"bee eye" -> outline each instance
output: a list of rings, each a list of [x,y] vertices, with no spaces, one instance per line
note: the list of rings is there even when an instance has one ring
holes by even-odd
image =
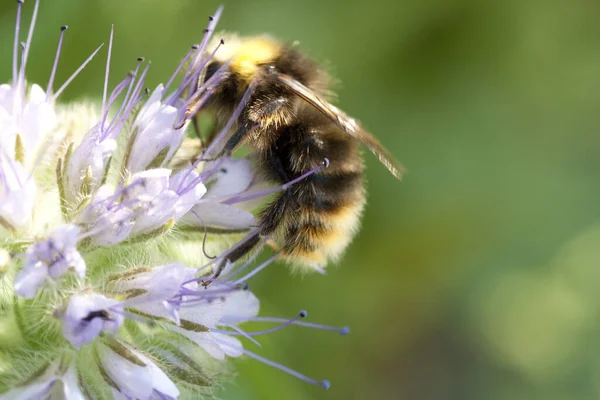
[[[209,63],[207,67],[206,68],[206,72],[204,81],[206,81],[212,77],[219,69],[222,65],[223,64],[215,61],[210,63]]]

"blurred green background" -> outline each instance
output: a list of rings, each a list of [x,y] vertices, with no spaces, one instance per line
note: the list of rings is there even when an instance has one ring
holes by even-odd
[[[305,307],[312,321],[352,327],[348,336],[294,327],[262,338],[263,348],[254,351],[317,378],[330,378],[333,387],[327,392],[250,359],[235,360],[240,377],[217,395],[223,399],[600,399],[600,134],[600,3],[592,0],[504,0],[345,1],[251,1],[227,1],[219,28],[244,34],[269,32],[288,41],[298,40],[306,52],[324,63],[341,83],[338,88],[341,108],[360,119],[406,166],[409,172],[400,184],[371,156],[367,156],[370,201],[362,230],[341,263],[325,276],[292,277],[283,266],[271,268],[253,281],[253,289],[262,300],[263,315],[290,316]],[[141,55],[152,60],[149,87],[166,80],[190,45],[199,41],[208,16],[218,7],[216,1],[182,0],[43,0],[26,73],[32,82],[47,83],[61,24],[70,24],[56,81],[60,84],[99,43],[107,40],[111,23],[116,26],[111,83],[119,81]],[[62,101],[101,95],[104,56],[93,61],[63,95]],[[9,81],[16,4],[5,0],[0,7],[1,53],[0,80]],[[25,7],[25,22],[33,9],[30,0]]]

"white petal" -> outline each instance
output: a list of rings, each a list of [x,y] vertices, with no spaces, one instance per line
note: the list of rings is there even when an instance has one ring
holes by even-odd
[[[100,346],[102,352],[101,357],[101,363],[109,377],[114,381],[123,393],[132,398],[146,399],[150,397],[152,393],[152,372],[145,366],[139,366],[127,360],[105,346]]]
[[[153,268],[149,271],[139,273],[118,282],[117,291],[126,291],[134,289],[142,289],[154,294],[168,296],[177,292],[180,286],[184,281],[192,278],[194,274],[195,269],[185,267],[183,263],[173,263],[168,265],[158,266]]]
[[[225,357],[225,352],[217,342],[212,332],[200,332],[188,331],[178,327],[172,329],[177,331],[187,337],[199,346],[203,348],[210,356],[218,360],[223,360]]]
[[[134,352],[142,361],[146,363],[151,375],[152,381],[152,386],[154,390],[162,394],[173,398],[177,398],[180,393],[175,385],[166,374],[149,359],[141,354]]]
[[[212,300],[214,301],[192,305],[194,306],[181,307],[179,314],[181,319],[190,321],[210,328],[214,328],[219,320],[222,318],[225,310],[224,302],[220,300]]]
[[[214,202],[202,201],[191,209],[197,214],[197,216],[192,213],[188,213],[184,218],[185,222],[197,227],[203,227],[203,224],[209,227],[213,227],[231,229],[245,229],[255,225],[256,221],[254,215],[248,211],[242,210],[234,206]]]
[[[169,148],[165,161],[169,160],[180,145],[183,139],[184,129],[177,130],[173,129],[174,122],[177,115],[177,109],[169,105],[165,105],[161,103],[163,86],[159,85],[154,91],[140,112],[134,124],[134,128],[138,131],[131,149],[131,153],[128,162],[128,169],[133,172],[141,171],[148,167],[161,151],[168,147]]]
[[[260,308],[260,303],[257,297],[247,289],[243,291],[235,291],[226,297],[224,315],[219,322],[223,324],[236,324],[257,316]]]
[[[46,100],[46,94],[44,90],[37,84],[32,84],[30,88],[28,100],[29,103],[34,104],[40,104],[45,102]]]
[[[13,98],[14,92],[12,86],[8,84],[0,84],[0,107],[8,111],[12,112],[13,104]]]
[[[79,384],[74,364],[72,364],[68,369],[62,379],[63,385],[65,400],[85,400],[85,397],[79,385]]]
[[[78,226],[71,224],[63,224],[53,230],[49,237],[51,239],[55,246],[61,249],[65,249],[69,247],[75,247],[80,230]]]
[[[180,218],[192,208],[205,195],[207,190],[204,184],[199,182],[195,182],[199,175],[196,171],[183,170],[172,176],[169,184],[169,188],[180,196],[180,200],[176,207],[175,214],[175,218]],[[188,187],[193,184],[193,187]]]
[[[38,288],[43,284],[48,274],[48,269],[46,265],[39,261],[36,265],[23,268],[17,275],[14,280],[14,289],[16,294],[25,298],[33,298],[37,292]]]
[[[92,178],[92,192],[100,186],[101,180],[104,175],[107,163],[110,158],[116,149],[117,145],[116,141],[112,139],[106,139],[100,142],[100,136],[99,125],[96,125],[84,136],[81,143],[73,152],[66,168],[67,172],[66,176],[67,184],[65,188],[66,194],[71,201],[75,201],[78,197],[84,177],[88,168]]]
[[[253,176],[251,162],[247,159],[239,159],[229,158],[218,165],[220,171],[216,173],[217,179],[210,188],[206,196],[208,198],[215,198],[240,193],[250,186]],[[216,162],[209,165],[207,169],[217,166]]]
[[[0,186],[0,216],[12,226],[18,228],[22,226],[30,220],[32,212],[33,206],[36,200],[36,188],[35,181],[30,178],[29,174],[20,163],[7,158],[0,152],[0,178],[3,182]]]
[[[113,400],[131,400],[131,398],[126,396],[115,388],[111,387],[111,391],[113,396]]]
[[[46,102],[46,95],[44,90],[37,84],[33,84],[30,89],[28,101],[24,109],[20,124],[20,131],[25,149],[29,158],[33,157],[34,152],[43,142],[48,133],[56,127],[57,123],[57,117],[52,106]]]
[[[36,382],[28,385],[24,387],[16,388],[4,394],[0,395],[0,400],[36,400],[40,399],[51,390],[57,379],[53,376],[52,379],[44,382]]]
[[[213,332],[213,337],[214,335],[216,341],[219,345],[225,354],[231,357],[238,357],[244,354],[243,349],[243,345],[238,339],[228,335]]]
[[[167,303],[163,299],[159,299],[154,296],[148,295],[142,295],[134,298],[130,307],[149,315],[172,320],[176,323],[178,323],[178,314],[176,314],[163,303]]]
[[[16,399],[29,400],[35,400],[44,398],[53,388],[58,378],[56,375],[58,363],[54,362],[46,368],[43,374],[25,386],[16,388],[4,394],[0,395],[0,400],[12,400]]]

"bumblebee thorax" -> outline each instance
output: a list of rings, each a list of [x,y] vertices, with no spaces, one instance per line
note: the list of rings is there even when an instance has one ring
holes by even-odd
[[[230,70],[240,78],[249,82],[262,65],[275,61],[281,53],[281,44],[267,36],[259,36],[241,40],[235,37],[225,38],[225,45],[217,53],[219,59],[223,61],[231,60]]]

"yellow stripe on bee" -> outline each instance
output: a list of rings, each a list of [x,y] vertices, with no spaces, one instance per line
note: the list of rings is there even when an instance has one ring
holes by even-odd
[[[235,72],[243,79],[249,82],[262,64],[268,63],[274,61],[279,55],[281,51],[281,45],[272,39],[264,36],[243,40],[240,44],[233,56],[232,62],[230,66],[231,71]]]
[[[299,269],[305,269],[306,267],[310,267],[307,269],[312,269],[314,265],[324,266],[327,260],[325,256],[322,252],[316,251],[304,251],[296,250],[291,253],[283,252],[283,258],[290,262]]]

